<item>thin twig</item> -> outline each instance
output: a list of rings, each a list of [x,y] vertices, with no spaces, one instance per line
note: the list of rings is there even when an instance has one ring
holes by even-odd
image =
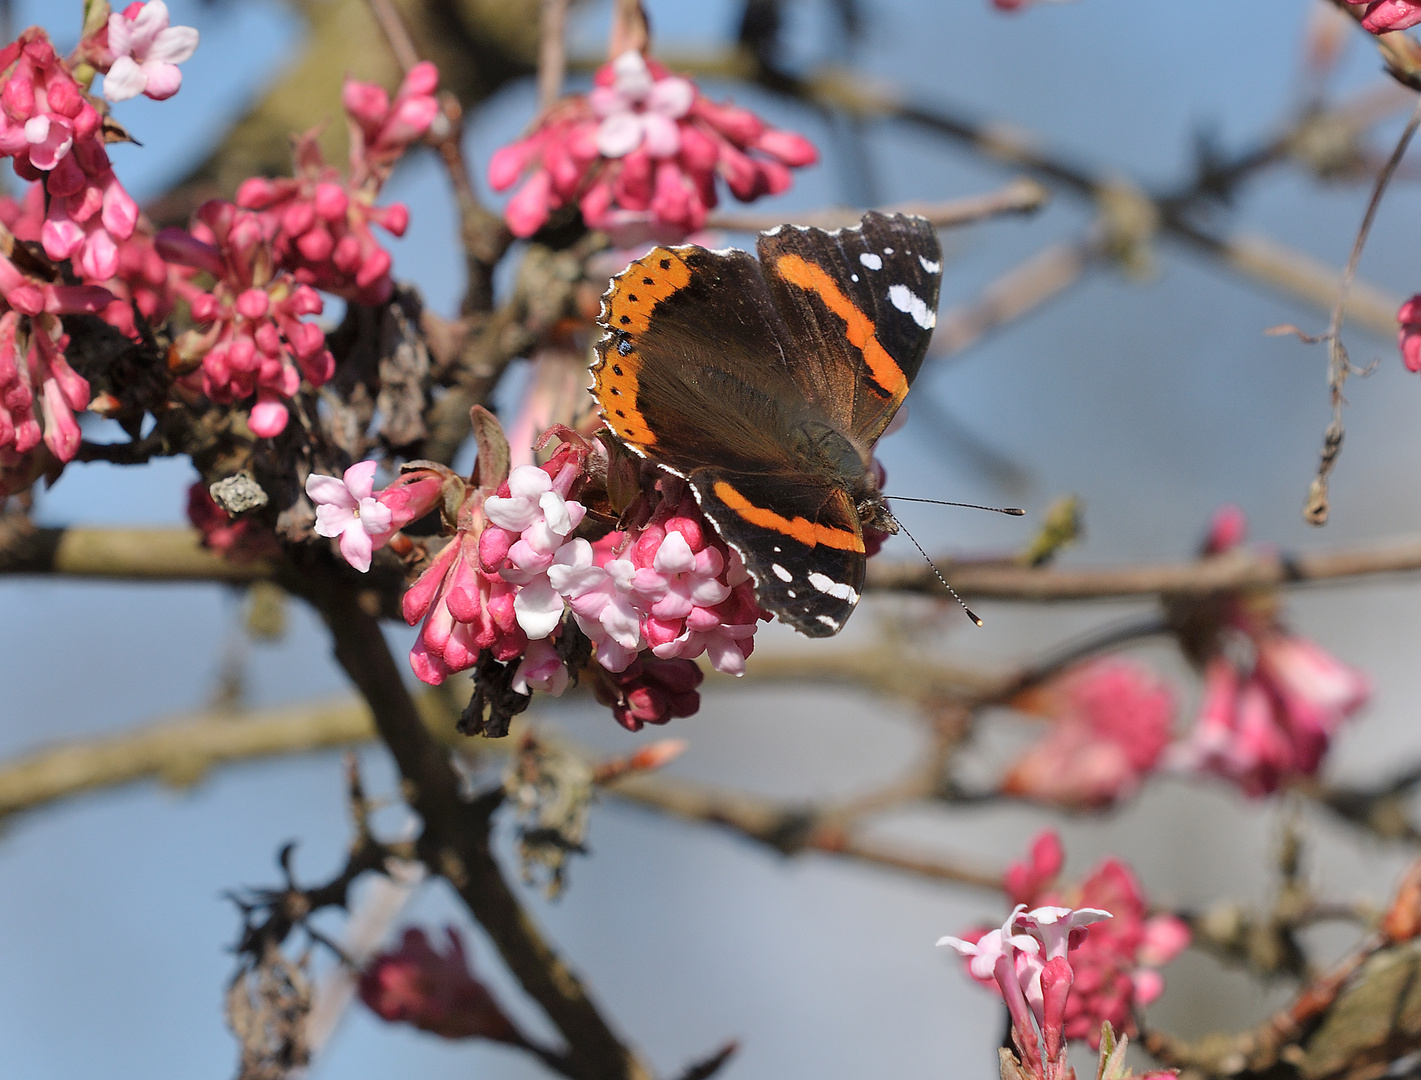
[[[961,226],[1008,214],[1030,214],[1040,209],[1049,200],[1049,192],[1038,183],[1027,178],[1018,178],[996,191],[955,200],[936,202],[907,202],[881,208],[881,213],[898,213],[921,216],[940,228]],[[759,232],[774,228],[789,219],[798,224],[833,229],[857,225],[864,211],[847,208],[828,208],[800,213],[777,212],[772,213],[724,212],[711,215],[707,222],[708,228],[741,232]]]
[[[540,39],[537,82],[540,109],[547,110],[561,95],[566,67],[566,22],[569,0],[542,0]]]
[[[386,38],[397,61],[406,73],[420,62],[419,54],[398,12],[390,0],[367,0],[372,13]]]
[[[1344,387],[1352,366],[1341,337],[1346,297],[1356,273],[1360,259],[1385,191],[1421,122],[1421,99],[1418,99],[1408,122],[1402,133],[1392,154],[1377,178],[1349,258],[1342,275],[1327,334],[1329,362],[1328,379],[1332,411],[1331,420],[1324,434],[1323,447],[1317,472],[1310,486],[1304,510],[1304,519],[1314,526],[1325,525],[1329,515],[1328,479],[1340,452],[1344,435],[1342,416]]]

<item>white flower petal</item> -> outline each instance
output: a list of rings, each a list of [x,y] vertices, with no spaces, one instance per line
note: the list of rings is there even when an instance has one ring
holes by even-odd
[[[115,60],[108,73],[104,74],[103,91],[104,97],[109,100],[115,102],[131,99],[144,91],[147,83],[147,76],[139,64],[128,56],[120,56]]]
[[[632,152],[641,144],[644,132],[643,116],[629,112],[623,112],[610,115],[601,121],[598,127],[596,142],[599,153],[608,158],[618,158]]]
[[[165,29],[158,34],[147,54],[147,60],[178,65],[192,56],[199,43],[199,33],[196,28],[185,26],[173,26]]]
[[[340,507],[352,511],[358,504],[344,483],[340,478],[318,474],[311,474],[306,481],[305,489],[308,496],[319,506],[324,505]]]
[[[520,626],[531,640],[545,638],[555,629],[561,620],[564,608],[562,599],[555,591],[546,576],[540,576],[521,587],[514,598],[515,615]]]
[[[316,513],[316,522],[314,529],[319,535],[331,538],[342,536],[347,528],[357,520],[353,509],[329,504],[317,506]]]
[[[552,489],[552,480],[543,469],[530,465],[522,465],[511,471],[508,480],[510,495],[517,498],[526,498],[536,501],[541,494]]]

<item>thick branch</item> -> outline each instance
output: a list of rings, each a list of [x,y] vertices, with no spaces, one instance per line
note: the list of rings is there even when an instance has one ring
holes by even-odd
[[[306,597],[325,619],[334,639],[337,659],[370,705],[377,730],[394,757],[402,777],[406,799],[425,821],[419,852],[426,865],[450,881],[525,990],[537,1001],[568,1043],[568,1074],[586,1080],[646,1080],[650,1070],[616,1037],[579,980],[545,940],[506,883],[489,847],[489,815],[495,803],[470,804],[461,797],[461,781],[444,749],[424,725],[376,620],[337,579],[323,581],[313,572]]]

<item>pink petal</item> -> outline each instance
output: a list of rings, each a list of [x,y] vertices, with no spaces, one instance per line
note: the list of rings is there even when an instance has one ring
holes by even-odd
[[[644,133],[643,116],[623,111],[607,117],[599,125],[597,135],[597,146],[600,153],[607,158],[620,158],[632,152],[641,145]]]
[[[345,483],[340,478],[319,474],[313,474],[308,477],[305,486],[306,493],[318,506],[329,505],[351,510],[355,509],[356,503]]]
[[[349,467],[343,474],[343,485],[354,500],[361,500],[371,497],[373,490],[373,479],[378,466],[376,461],[370,460],[359,462]]]
[[[671,158],[679,152],[681,144],[679,127],[676,121],[656,113],[646,113],[641,116],[644,135],[644,145],[648,154],[656,158]]]
[[[148,76],[141,66],[126,54],[116,60],[104,77],[103,94],[108,100],[116,102],[130,99],[142,93],[147,84]]]
[[[131,39],[133,52],[146,56],[158,36],[169,24],[169,12],[163,0],[149,0],[132,21]]]
[[[695,88],[688,80],[673,76],[657,81],[650,90],[647,100],[647,108],[651,111],[665,117],[674,119],[686,115],[695,99]]]
[[[339,549],[343,558],[353,567],[363,573],[368,572],[373,554],[373,544],[370,536],[359,521],[352,516],[351,521],[342,532],[340,536]]]
[[[143,93],[152,100],[164,100],[173,96],[181,88],[182,76],[180,69],[174,64],[150,60],[141,65],[146,78]]]
[[[264,390],[259,392],[257,401],[250,413],[248,424],[253,433],[259,437],[269,438],[282,433],[287,423],[289,414],[286,407],[278,397],[269,391]]]

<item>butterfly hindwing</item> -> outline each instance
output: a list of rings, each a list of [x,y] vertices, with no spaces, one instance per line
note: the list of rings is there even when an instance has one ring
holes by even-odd
[[[838,633],[858,602],[865,574],[864,546],[856,509],[846,491],[812,477],[740,473],[714,465],[693,470],[688,476],[702,510],[725,541],[739,552],[754,580],[758,602],[799,632],[811,637],[826,637]]]
[[[867,448],[881,435],[904,399],[929,347],[935,322],[941,282],[942,254],[935,228],[924,218],[869,212],[859,226],[833,231],[787,225],[760,236],[757,249],[774,303],[788,330],[798,359],[793,371],[805,395],[823,406],[853,440]]]

